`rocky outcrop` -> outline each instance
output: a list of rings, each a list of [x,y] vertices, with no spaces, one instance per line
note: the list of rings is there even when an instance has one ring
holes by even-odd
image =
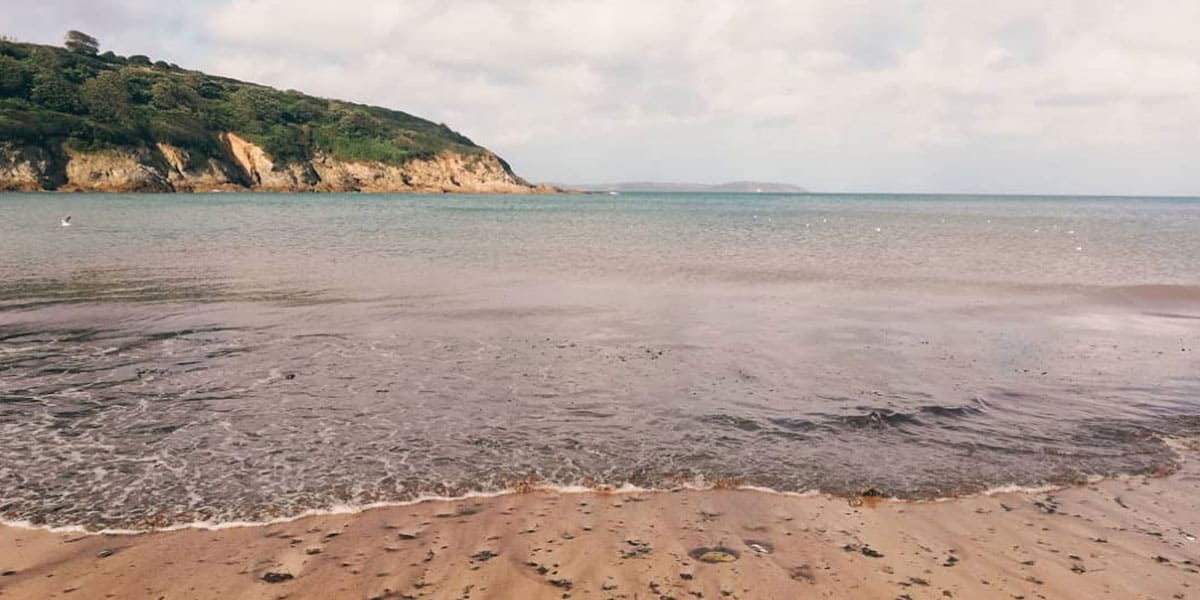
[[[151,151],[143,149],[125,151],[109,150],[94,152],[82,152],[68,149],[65,167],[66,183],[58,188],[63,191],[130,192],[167,192],[173,190],[162,169],[155,165],[156,158]]]
[[[532,186],[516,176],[500,158],[489,152],[444,152],[428,159],[414,159],[401,164],[345,161],[321,154],[301,163],[277,163],[261,148],[234,133],[223,133],[220,137],[225,156],[199,158],[178,147],[160,143],[151,148],[129,148],[88,151],[60,148],[15,147],[0,145],[0,191],[182,192],[223,190],[295,192],[533,193],[558,191],[544,186]]]
[[[62,169],[66,159],[59,153],[52,152],[40,147],[24,146],[16,146],[0,144],[0,191],[34,191],[57,188],[65,182],[65,173]]]
[[[183,149],[161,143],[156,146],[166,165],[166,177],[173,190],[191,192],[203,191],[244,189],[249,184],[243,172],[228,162],[211,158],[195,157]]]
[[[402,165],[390,165],[379,163],[362,163],[339,161],[323,156],[315,158],[312,165],[320,181],[315,187],[321,190],[350,190],[368,192],[384,192],[398,190],[421,192],[503,193],[529,193],[535,189],[512,173],[494,154],[470,154],[444,153],[427,160],[412,160]]]

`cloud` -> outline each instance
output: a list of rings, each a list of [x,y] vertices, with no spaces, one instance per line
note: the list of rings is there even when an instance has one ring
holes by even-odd
[[[677,0],[540,1],[536,0],[218,0],[171,5],[143,0],[56,0],[18,8],[0,19],[0,28],[25,38],[18,25],[38,23],[34,36],[57,36],[69,26],[91,31],[126,52],[161,53],[182,64],[311,93],[391,106],[449,124],[504,155],[523,175],[540,180],[670,179],[674,180],[781,179],[829,190],[1175,193],[1200,193],[1200,173],[1175,159],[1200,152],[1200,39],[1190,28],[1200,20],[1200,4],[1167,0],[1126,3],[954,0],[803,1]]]

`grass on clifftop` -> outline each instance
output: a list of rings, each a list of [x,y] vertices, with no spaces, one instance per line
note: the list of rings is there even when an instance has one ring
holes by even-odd
[[[469,139],[441,124],[436,124],[403,112],[313,97],[296,91],[283,91],[188,70],[143,56],[122,57],[109,52],[99,54],[96,45],[74,44],[71,49],[0,40],[0,143],[40,146],[63,143],[78,149],[149,147],[160,142],[184,148],[197,160],[222,154],[217,134],[231,131],[261,146],[275,161],[294,162],[310,159],[317,151],[342,160],[398,164],[414,158],[428,158],[445,149],[468,153],[484,152]]]

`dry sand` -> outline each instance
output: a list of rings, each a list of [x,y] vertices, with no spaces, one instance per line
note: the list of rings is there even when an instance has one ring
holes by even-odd
[[[8,527],[0,528],[0,598],[296,599],[619,598],[632,599],[747,598],[1028,598],[1200,598],[1200,464],[1195,444],[1181,450],[1181,471],[1164,478],[1135,477],[1045,493],[1005,493],[935,502],[909,502],[790,496],[746,490],[720,490],[625,494],[536,492],[492,498],[381,508],[354,514],[309,517],[287,523],[210,531],[194,529],[129,536],[68,534]],[[694,558],[694,549],[725,547],[740,555],[734,562],[705,563]]]

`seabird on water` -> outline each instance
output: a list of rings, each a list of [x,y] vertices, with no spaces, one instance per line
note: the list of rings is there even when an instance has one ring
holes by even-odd
[[[71,215],[66,215],[61,221],[61,226],[63,227],[67,227],[71,226]]]

